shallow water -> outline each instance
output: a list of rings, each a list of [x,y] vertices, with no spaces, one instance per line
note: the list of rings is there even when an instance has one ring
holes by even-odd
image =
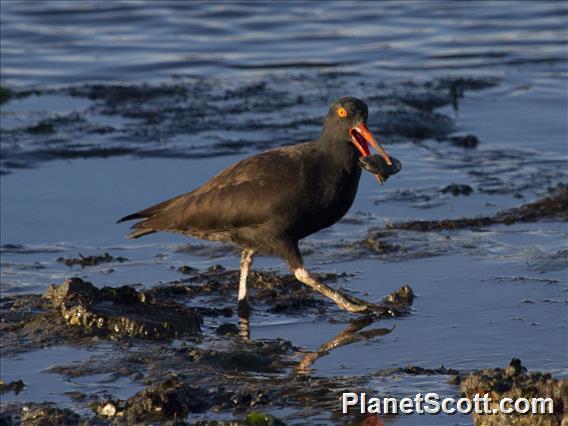
[[[156,234],[134,242],[122,239],[127,227],[113,223],[123,215],[198,186],[226,166],[259,150],[316,137],[329,101],[346,93],[366,99],[371,107],[370,128],[382,136],[387,150],[402,161],[404,170],[380,187],[368,173],[363,175],[357,199],[346,220],[305,240],[306,264],[316,270],[356,273],[338,284],[374,301],[407,282],[418,293],[410,317],[381,322],[380,327],[396,326],[387,336],[338,348],[313,364],[313,374],[325,376],[365,375],[382,368],[413,364],[425,367],[445,366],[463,370],[502,366],[516,356],[529,368],[568,377],[566,223],[558,222],[496,226],[479,231],[400,233],[399,240],[408,250],[402,255],[377,255],[365,250],[355,251],[345,243],[363,241],[368,229],[403,220],[456,218],[494,212],[526,203],[567,180],[567,7],[565,2],[438,2],[401,2],[379,7],[376,3],[282,3],[261,5],[173,2],[1,2],[2,84],[15,92],[17,98],[2,104],[1,227],[3,295],[42,291],[50,284],[71,276],[85,277],[98,286],[140,283],[148,287],[181,277],[176,267],[186,264],[204,269],[215,263],[236,269],[239,259],[236,253],[174,235]],[[50,366],[88,357],[84,350],[66,349],[65,360],[55,348],[2,362],[2,380],[21,378],[29,385],[20,395],[3,395],[5,401],[54,400],[82,410],[62,394],[84,382],[64,382],[58,375],[42,372]],[[348,316],[339,315],[339,324],[318,316],[291,316],[260,313],[251,318],[251,338],[283,338],[312,351],[341,331]],[[374,378],[371,386],[407,397],[427,387],[449,395],[459,393],[441,377]],[[105,253],[130,259],[86,268],[64,266],[57,258]],[[92,390],[125,398],[139,390],[139,384],[117,381],[109,392],[104,378],[93,377]],[[403,416],[388,420],[402,424],[471,424],[471,418]],[[448,89],[440,80],[470,78],[484,90],[466,90],[464,97],[448,103]],[[327,414],[274,409],[273,413],[293,422],[330,419]],[[466,149],[438,139],[473,133],[481,141],[476,149]],[[434,111],[413,106],[409,97],[444,98]],[[440,191],[451,183],[471,185],[473,194],[456,196]],[[259,258],[254,267],[286,271],[279,258]]]
[[[388,6],[361,3],[331,2],[315,7],[308,2],[257,4],[232,3],[142,2],[24,2],[6,2],[2,7],[2,49],[3,77],[7,84],[68,84],[72,82],[137,80],[152,81],[170,78],[172,74],[213,75],[229,79],[301,70],[309,73],[323,69],[367,73],[380,79],[387,75],[416,77],[425,72],[447,72],[451,70],[461,73],[514,70],[528,65],[537,69],[537,75],[565,70],[566,6],[564,2],[538,2],[530,4],[502,2],[464,4],[460,2],[437,2],[434,6],[421,2],[400,2]],[[34,58],[34,66],[30,67],[25,57]]]

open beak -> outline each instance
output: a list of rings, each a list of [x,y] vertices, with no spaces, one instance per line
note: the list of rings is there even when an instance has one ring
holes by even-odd
[[[392,161],[386,152],[382,147],[375,139],[369,130],[366,124],[362,122],[356,126],[352,127],[350,130],[351,141],[359,151],[362,156],[370,156],[369,145],[370,144],[385,161],[388,165],[392,165]]]

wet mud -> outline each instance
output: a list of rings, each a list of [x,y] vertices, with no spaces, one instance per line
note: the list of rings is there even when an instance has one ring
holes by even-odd
[[[450,193],[454,196],[464,195],[466,196],[470,195],[473,191],[472,187],[468,185],[462,184],[450,184],[441,190],[442,193]]]
[[[114,257],[107,253],[100,255],[96,255],[84,256],[80,254],[78,258],[72,258],[74,257],[67,258],[61,257],[56,260],[70,267],[76,265],[80,265],[81,267],[90,266],[95,266],[103,263],[116,262],[122,263],[129,260],[127,258],[120,256]]]
[[[306,351],[283,339],[251,339],[247,317],[241,317],[235,327],[223,326],[239,332],[219,335],[208,326],[197,338],[184,340],[175,346],[163,339],[163,332],[151,336],[101,328],[94,331],[91,322],[66,320],[45,330],[47,336],[42,345],[56,343],[48,335],[59,331],[58,344],[92,346],[91,336],[114,341],[118,348],[110,357],[93,356],[82,362],[50,367],[49,372],[70,378],[108,375],[111,381],[125,378],[144,385],[143,389],[126,399],[117,399],[107,394],[91,393],[76,393],[70,396],[88,415],[61,409],[53,404],[12,404],[5,407],[2,414],[5,423],[40,424],[145,424],[155,422],[180,422],[194,414],[208,412],[226,413],[227,418],[248,424],[260,416],[262,410],[285,406],[291,402],[305,409],[330,410],[340,416],[337,402],[342,390],[349,386],[364,385],[365,379],[357,377],[317,377],[310,368],[315,361],[340,347],[361,341],[377,339],[392,332],[392,328],[367,328],[380,319],[379,315],[369,315],[349,321],[346,328],[316,351]],[[168,304],[171,297],[181,302],[208,294],[209,301],[228,292],[224,282],[234,283],[235,271],[216,270],[197,273],[192,284],[177,283],[151,289],[146,293],[127,287],[115,289],[99,289],[79,279],[69,280],[58,286],[53,286],[42,296],[23,296],[4,301],[3,324],[9,324],[2,333],[7,337],[4,349],[7,354],[35,348],[26,340],[40,317],[53,309],[51,321],[55,322],[74,306],[96,307],[98,303],[113,302],[117,310],[124,305],[144,305],[146,321],[153,316],[151,306],[158,306],[165,315],[175,315],[170,311],[182,309]],[[252,301],[278,306],[277,300],[280,294],[288,301],[289,277],[266,273],[253,276]],[[390,318],[408,314],[415,296],[409,286],[385,296],[381,303]],[[332,302],[317,302],[320,307]],[[195,337],[196,329],[191,329],[190,335]],[[129,351],[120,350],[126,344]],[[268,416],[273,422],[278,420]]]
[[[7,355],[58,344],[88,345],[106,339],[117,341],[132,338],[166,341],[176,338],[194,337],[200,334],[203,317],[230,318],[234,313],[238,273],[220,268],[211,268],[205,272],[195,271],[187,278],[145,290],[128,286],[99,288],[79,278],[66,279],[61,285],[51,285],[43,295],[23,295],[4,297],[1,301],[2,310],[3,354]],[[334,304],[312,292],[289,275],[281,275],[265,272],[253,272],[250,277],[250,300],[254,312],[262,311],[289,315],[311,313],[318,314],[338,310]],[[386,297],[380,305],[384,310],[370,317],[372,322],[382,317],[395,317],[408,313],[414,297],[412,289],[406,286]],[[217,335],[233,335],[242,334],[243,330],[230,323],[222,323],[214,330]],[[342,275],[327,273],[319,275],[320,279],[330,282],[337,281]],[[196,356],[213,363],[219,362],[214,354],[196,353]],[[259,358],[252,358],[252,363],[267,364]]]
[[[446,142],[458,147],[470,149],[478,146],[480,142],[478,138],[474,135],[461,135],[459,136],[441,137],[437,138],[438,142]]]
[[[486,236],[487,229],[493,226],[502,225],[509,226],[520,224],[554,221],[565,222],[568,218],[568,189],[563,184],[535,201],[516,207],[499,211],[492,215],[460,218],[456,219],[422,220],[388,223],[383,227],[369,230],[364,240],[357,242],[345,242],[336,244],[336,251],[343,253],[352,251],[363,257],[366,253],[391,260],[399,261],[444,255],[450,253],[465,253],[471,255],[489,255],[500,247],[499,243]],[[526,257],[526,263],[534,269],[541,270],[553,270],[566,265],[567,252],[563,249],[550,253],[542,252],[537,248],[518,254]],[[469,194],[472,188],[450,185],[443,190],[456,196]],[[472,233],[465,234],[468,230]]]
[[[562,186],[551,194],[531,203],[526,204],[519,207],[501,211],[492,216],[486,216],[448,220],[422,221],[413,221],[401,223],[389,224],[387,229],[392,229],[409,230],[423,232],[438,230],[447,230],[471,228],[479,228],[498,224],[511,225],[516,223],[531,222],[535,222],[545,220],[560,220],[564,221],[568,220],[568,187]]]
[[[205,412],[228,413],[224,421],[233,424],[285,424],[281,420],[261,411],[293,403],[296,407],[329,411],[332,420],[351,424],[382,423],[380,415],[362,415],[352,408],[347,416],[340,414],[338,407],[342,391],[368,391],[368,378],[377,377],[398,380],[403,376],[446,376],[450,385],[460,389],[462,396],[472,398],[476,394],[489,394],[492,402],[489,408],[497,408],[495,401],[507,397],[514,398],[551,397],[555,413],[546,415],[490,415],[474,414],[475,426],[516,424],[527,425],[557,425],[566,420],[568,380],[555,379],[549,373],[528,372],[519,359],[513,359],[507,368],[490,368],[472,371],[460,371],[444,367],[431,369],[413,365],[376,371],[367,377],[319,377],[313,374],[298,374],[298,368],[286,370],[298,357],[293,353],[298,350],[284,341],[268,342],[272,359],[283,363],[273,370],[284,373],[263,378],[242,374],[248,370],[238,367],[227,369],[211,369],[212,365],[202,364],[193,357],[194,347],[185,345],[176,349],[164,346],[125,356],[106,365],[99,359],[94,358],[90,361],[91,367],[85,375],[120,368],[120,373],[134,365],[138,372],[144,371],[145,388],[127,399],[114,399],[98,395],[88,397],[84,394],[79,399],[90,414],[79,414],[51,403],[8,404],[1,414],[3,424],[94,424],[98,425],[121,424],[179,424],[192,419],[192,415]],[[253,350],[268,343],[241,341],[244,350]],[[225,342],[225,351],[235,347]],[[211,343],[220,347],[219,341]]]
[[[213,297],[216,302],[215,309],[207,306],[195,307],[204,315],[217,315],[230,316],[236,306],[236,295],[239,271],[227,270],[221,267],[211,267],[207,270],[201,271],[188,267],[182,267],[182,272],[188,277],[165,284],[153,287],[146,292],[149,297],[159,300],[179,300],[179,298]],[[298,314],[303,313],[324,313],[334,305],[316,294],[289,274],[283,275],[267,272],[252,271],[249,280],[249,302],[253,305],[253,309],[259,309],[274,313]],[[325,282],[333,283],[345,278],[347,274],[324,273],[316,275]]]
[[[2,153],[1,172],[6,173],[25,167],[32,167],[44,161],[58,159],[119,156],[127,154],[148,157],[172,157],[199,158],[255,151],[306,140],[306,131],[318,133],[322,118],[318,115],[305,115],[306,108],[319,110],[330,101],[323,94],[340,87],[343,80],[349,81],[350,75],[337,74],[332,80],[325,75],[288,75],[255,82],[235,84],[226,81],[202,78],[179,78],[171,82],[156,85],[142,84],[89,84],[77,86],[26,90],[3,87]],[[446,141],[455,130],[454,117],[434,111],[449,104],[457,108],[465,92],[495,86],[499,81],[493,78],[441,78],[422,83],[402,81],[399,86],[361,81],[369,95],[366,100],[375,111],[371,126],[379,128],[386,142],[418,141],[433,137]],[[51,98],[79,100],[77,108],[43,114],[10,111],[14,102],[41,103]],[[471,148],[476,136],[467,136],[461,144],[457,135],[452,143]],[[290,118],[284,122],[274,119],[283,113]],[[211,134],[210,129],[223,129],[217,134]]]

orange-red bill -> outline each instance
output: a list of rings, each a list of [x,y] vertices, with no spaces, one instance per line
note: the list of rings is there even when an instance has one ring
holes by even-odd
[[[385,161],[389,165],[393,164],[390,158],[382,146],[377,142],[368,128],[365,123],[361,123],[356,126],[350,129],[351,140],[354,145],[358,149],[362,156],[369,156],[370,153],[368,145],[370,144]]]

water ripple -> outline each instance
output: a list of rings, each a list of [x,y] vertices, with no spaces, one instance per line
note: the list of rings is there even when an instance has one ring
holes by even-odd
[[[177,73],[191,73],[195,75],[228,74],[238,78],[263,70],[284,73],[291,69],[324,69],[332,67],[374,75],[378,72],[385,75],[403,72],[465,70],[530,66],[545,63],[558,66],[566,62],[568,4],[564,2],[437,2],[435,8],[428,2],[394,2],[380,8],[371,2],[356,3],[333,1],[317,4],[300,2],[288,3],[190,3],[170,1],[60,2],[21,2],[2,2],[2,84],[15,85],[54,84],[108,80],[153,81],[166,79]],[[28,67],[33,56],[34,70],[24,72]]]

